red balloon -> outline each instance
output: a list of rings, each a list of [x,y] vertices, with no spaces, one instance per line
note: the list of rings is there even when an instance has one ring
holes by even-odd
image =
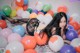
[[[80,28],[78,31],[78,35],[80,35]]]
[[[76,31],[77,29],[77,32],[80,28],[79,29],[79,24],[75,21],[70,21],[69,24],[73,26]]]
[[[37,53],[36,50],[32,49],[27,49],[27,50],[23,52],[25,53]]]
[[[24,2],[23,0],[16,0],[16,5],[21,6],[23,6]]]
[[[80,46],[78,47],[76,47],[76,51],[79,53],[80,53]]]
[[[2,20],[0,20],[0,26],[2,29],[7,27],[7,25],[6,21]]]
[[[24,5],[23,8],[23,10],[27,10],[28,6],[26,5]]]
[[[34,36],[36,40],[38,45],[45,45],[47,43],[48,39],[47,34],[45,33],[43,34],[42,32],[40,35],[37,33],[35,33]],[[43,37],[40,37],[41,36]]]
[[[36,38],[35,40],[34,36],[26,36],[24,37],[23,37],[21,41],[25,49],[34,49],[36,45]]]
[[[57,10],[58,12],[62,12],[66,13],[67,11],[67,7],[65,6],[60,6]]]
[[[55,13],[51,10],[50,10],[46,13],[49,13],[52,17],[54,14]]]

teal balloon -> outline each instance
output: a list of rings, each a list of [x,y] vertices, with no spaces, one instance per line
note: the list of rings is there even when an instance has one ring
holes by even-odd
[[[3,6],[3,8],[2,9],[6,16],[9,16],[10,15],[12,10],[11,10],[10,6]]]
[[[30,8],[29,8],[26,10],[30,13],[32,13],[32,9]]]
[[[0,19],[2,19],[1,15],[2,16],[6,16],[3,11],[0,11]]]
[[[43,11],[46,12],[50,10],[51,9],[51,5],[49,4],[47,4],[43,6]]]

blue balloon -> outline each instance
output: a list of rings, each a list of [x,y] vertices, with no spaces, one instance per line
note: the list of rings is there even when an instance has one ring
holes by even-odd
[[[78,38],[78,33],[74,30],[68,30],[66,34],[66,38],[71,41],[76,38]]]
[[[65,44],[62,48],[61,47],[60,53],[76,53],[76,52],[75,48],[70,45]]]
[[[68,30],[74,30],[74,27],[70,25],[68,25]]]
[[[1,15],[2,16],[6,16],[3,11],[0,11],[0,19],[2,19]]]
[[[38,10],[34,10],[31,12],[36,12],[34,13],[38,14]]]
[[[43,12],[45,14],[48,12],[44,12],[42,9],[41,12]]]
[[[23,26],[19,25],[18,25],[14,27],[13,27],[12,31],[15,33],[17,33],[21,35],[21,37],[23,37],[26,31],[25,30]]]
[[[24,5],[28,5],[28,0],[24,0]]]

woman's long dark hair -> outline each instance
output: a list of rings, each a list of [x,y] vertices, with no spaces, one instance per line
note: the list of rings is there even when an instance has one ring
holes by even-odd
[[[48,35],[49,39],[52,35],[51,31],[53,27],[56,27],[56,35],[61,35],[61,29],[60,31],[61,28],[59,26],[60,21],[63,16],[66,20],[66,24],[64,28],[64,32],[66,35],[67,28],[66,30],[67,22],[67,16],[64,12],[60,12],[56,14],[52,20],[52,21],[41,31],[44,32]]]

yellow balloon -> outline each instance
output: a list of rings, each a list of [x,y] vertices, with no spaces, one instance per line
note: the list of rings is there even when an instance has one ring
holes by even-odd
[[[16,16],[16,10],[12,10],[11,14],[10,15],[11,19],[12,18]]]

